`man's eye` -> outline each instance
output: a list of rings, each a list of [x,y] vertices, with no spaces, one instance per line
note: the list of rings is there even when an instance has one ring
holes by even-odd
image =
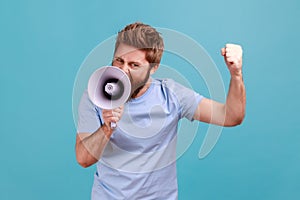
[[[121,63],[123,63],[123,60],[119,58],[116,58],[115,61]]]
[[[132,62],[131,67],[139,67],[139,64],[133,63]]]

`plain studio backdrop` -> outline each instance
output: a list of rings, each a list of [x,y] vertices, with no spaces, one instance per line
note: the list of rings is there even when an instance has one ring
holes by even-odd
[[[191,145],[177,161],[178,170],[179,200],[216,199],[271,199],[300,199],[300,117],[299,95],[300,78],[299,43],[300,27],[300,4],[297,0],[278,1],[264,0],[240,1],[236,0],[220,1],[157,1],[77,1],[65,0],[39,1],[35,0],[19,1],[0,0],[0,136],[0,199],[6,200],[27,199],[37,200],[68,199],[89,199],[95,167],[84,169],[77,164],[74,150],[76,127],[73,118],[72,100],[73,88],[77,73],[86,56],[99,44],[115,34],[127,24],[137,21],[141,21],[150,25],[175,30],[188,36],[201,45],[208,53],[220,71],[227,93],[230,77],[220,53],[220,48],[227,42],[242,44],[244,51],[244,77],[247,93],[247,110],[246,117],[242,125],[232,128],[224,128],[215,148],[203,160],[197,157],[208,126],[200,122],[196,136]],[[184,62],[178,62],[166,53],[163,62],[184,75],[198,92],[209,96],[207,89],[196,76],[185,74]]]

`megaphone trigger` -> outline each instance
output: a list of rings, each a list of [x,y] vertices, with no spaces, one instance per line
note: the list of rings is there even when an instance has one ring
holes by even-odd
[[[117,127],[116,123],[112,122],[111,123],[111,128],[113,129]]]

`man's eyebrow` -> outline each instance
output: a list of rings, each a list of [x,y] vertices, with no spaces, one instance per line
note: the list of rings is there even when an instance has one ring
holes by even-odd
[[[122,59],[122,60],[124,59],[118,56],[114,56],[114,59]]]
[[[140,64],[141,66],[142,63],[138,61],[130,61],[127,63],[131,63]]]
[[[127,62],[130,63],[135,63],[140,65],[143,63],[141,61],[137,60],[131,60]],[[116,56],[115,55],[114,59],[121,59],[123,62],[124,60],[122,57]]]

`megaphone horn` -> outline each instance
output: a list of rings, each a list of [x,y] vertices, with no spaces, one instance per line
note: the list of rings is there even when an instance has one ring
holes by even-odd
[[[102,109],[113,109],[118,107],[124,104],[129,98],[131,94],[131,83],[129,77],[120,69],[116,67],[112,66],[106,66],[98,69],[92,74],[88,82],[88,94],[91,101],[97,106]]]

